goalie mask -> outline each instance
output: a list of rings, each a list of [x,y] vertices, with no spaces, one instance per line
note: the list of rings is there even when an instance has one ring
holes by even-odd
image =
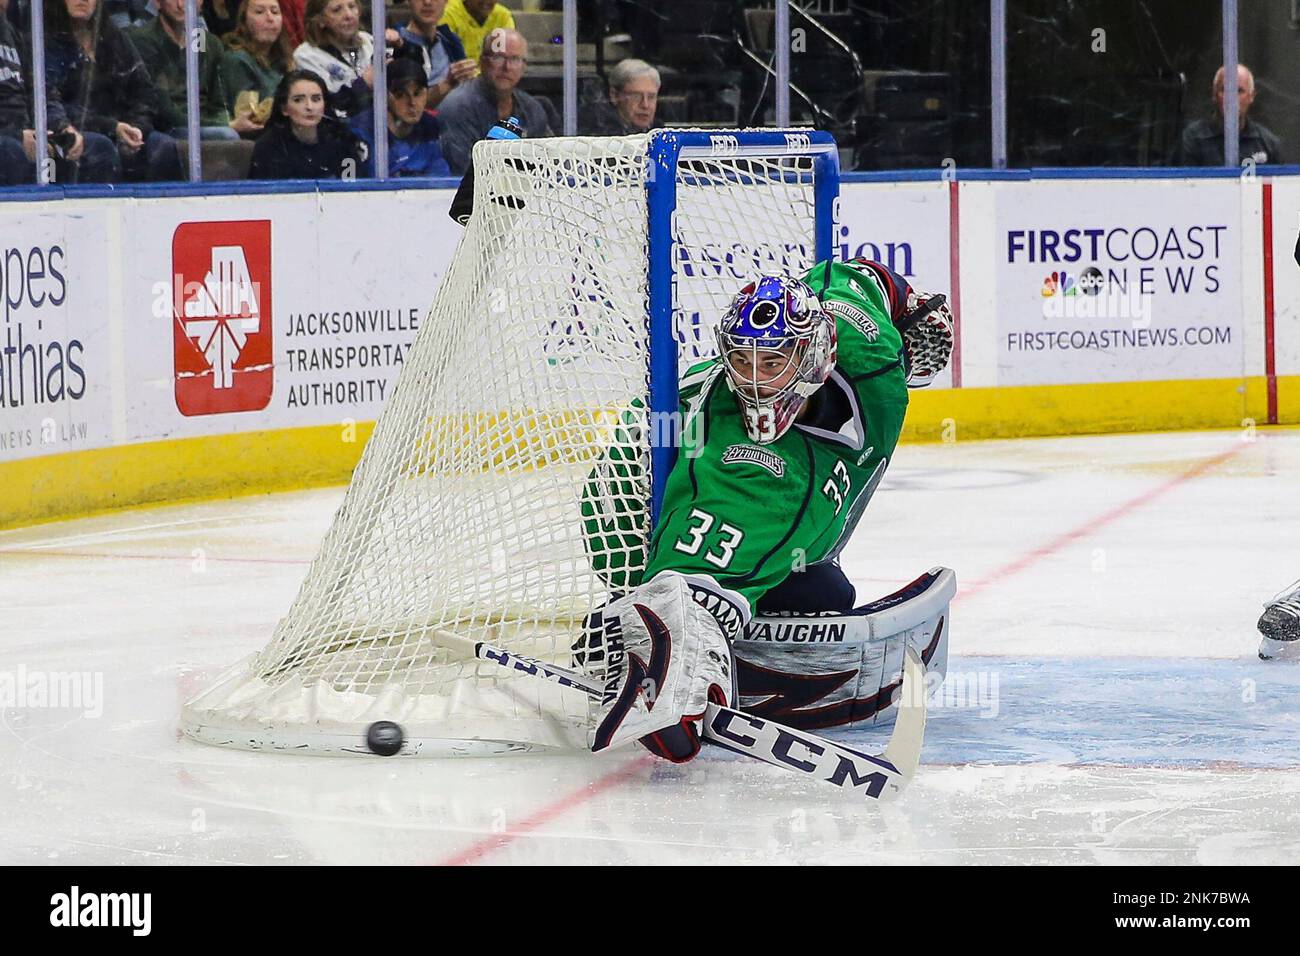
[[[788,430],[807,401],[828,378],[835,365],[836,349],[835,320],[805,282],[784,274],[766,274],[740,291],[725,314],[717,331],[718,348],[726,371],[728,387],[736,395],[750,439],[762,445],[775,441]]]

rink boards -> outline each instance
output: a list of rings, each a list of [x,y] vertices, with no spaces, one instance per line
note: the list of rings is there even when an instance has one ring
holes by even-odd
[[[129,505],[344,482],[393,384],[461,233],[446,215],[452,192],[425,182],[420,188],[268,192],[251,195],[182,187],[155,187],[55,200],[0,202],[5,237],[0,264],[0,528]],[[1300,221],[1300,176],[1155,175],[1101,178],[1023,171],[948,180],[938,175],[858,176],[843,185],[835,241],[837,256],[879,258],[922,289],[950,292],[960,321],[958,354],[936,388],[912,394],[906,438],[928,440],[1284,424],[1300,421],[1300,271],[1291,255]],[[717,269],[717,282],[736,285],[726,261],[692,266]],[[685,342],[702,330],[686,326]]]

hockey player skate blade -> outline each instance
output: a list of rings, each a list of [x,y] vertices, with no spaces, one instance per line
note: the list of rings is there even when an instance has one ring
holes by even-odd
[[[1258,628],[1265,637],[1276,642],[1292,642],[1300,640],[1300,615],[1284,606],[1278,605],[1272,605],[1265,610],[1258,622]]]
[[[1259,653],[1261,659],[1293,658],[1300,659],[1300,581],[1281,592],[1266,605],[1257,625],[1263,637]]]
[[[1262,638],[1258,653],[1259,660],[1300,660],[1300,641],[1279,641],[1266,636]]]

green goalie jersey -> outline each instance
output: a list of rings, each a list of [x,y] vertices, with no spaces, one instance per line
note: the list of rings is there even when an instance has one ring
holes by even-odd
[[[682,438],[646,555],[630,520],[619,514],[618,502],[631,500],[630,464],[641,454],[633,444],[612,447],[594,472],[583,500],[584,533],[594,567],[616,591],[630,588],[664,570],[706,574],[748,599],[752,610],[762,596],[795,571],[836,557],[850,536],[894,452],[908,404],[901,336],[894,324],[907,300],[907,283],[882,265],[859,260],[849,263],[821,262],[802,277],[837,319],[837,360],[834,372],[811,399],[802,418],[776,441],[761,445],[751,441],[719,358],[692,366],[680,382]]]

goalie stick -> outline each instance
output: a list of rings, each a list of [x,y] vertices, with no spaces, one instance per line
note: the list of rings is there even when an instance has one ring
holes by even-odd
[[[905,649],[903,693],[894,729],[883,754],[873,756],[816,735],[710,702],[703,720],[702,738],[720,747],[829,784],[846,792],[860,792],[870,799],[877,800],[898,794],[911,780],[918,765],[926,721],[924,667],[916,650],[910,645]],[[439,630],[437,634],[439,643],[473,653],[476,658],[581,691],[596,699],[604,692],[597,681],[570,670]]]

